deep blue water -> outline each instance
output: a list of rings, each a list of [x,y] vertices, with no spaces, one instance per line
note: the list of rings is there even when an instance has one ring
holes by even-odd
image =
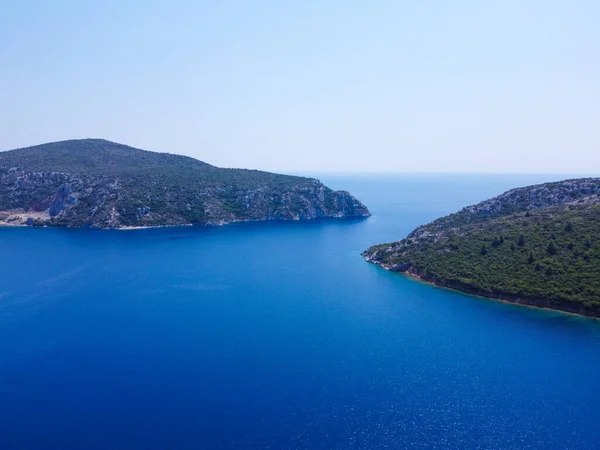
[[[425,285],[365,263],[359,253],[370,244],[400,239],[415,226],[511,188],[553,178],[529,176],[439,176],[367,177],[322,177],[331,187],[348,189],[370,207],[374,216],[366,220],[332,220],[311,222],[238,224],[219,228],[180,228],[133,231],[102,231],[0,228],[0,449],[443,449],[598,449],[600,406],[600,321],[480,299]]]

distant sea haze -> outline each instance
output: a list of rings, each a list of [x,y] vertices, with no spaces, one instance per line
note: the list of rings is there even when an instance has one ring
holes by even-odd
[[[128,232],[0,227],[3,257],[0,266],[0,448],[121,449],[201,448],[206,449],[350,449],[409,448],[592,449],[599,441],[600,392],[597,388],[600,369],[600,321],[477,298],[427,285],[365,263],[360,253],[372,244],[400,240],[415,227],[515,187],[553,180],[544,175],[332,176],[318,175],[330,188],[347,190],[368,206],[373,216],[367,219],[253,223],[213,227],[162,228]]]

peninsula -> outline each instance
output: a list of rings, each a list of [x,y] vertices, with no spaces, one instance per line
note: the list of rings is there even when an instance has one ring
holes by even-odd
[[[41,226],[80,227],[106,229],[197,224],[202,225],[221,225],[238,221],[294,220],[333,217],[365,217],[370,215],[368,208],[346,191],[333,191],[316,179],[276,174],[255,170],[219,168],[187,156],[146,151],[101,139],[84,139],[51,143],[25,148],[0,152],[0,224]]]
[[[402,272],[439,286],[451,288],[471,294],[518,303],[561,310],[584,315],[600,317],[600,178],[584,178],[544,184],[511,190],[501,195],[417,228],[402,241],[373,246],[362,253],[365,259],[388,270]]]

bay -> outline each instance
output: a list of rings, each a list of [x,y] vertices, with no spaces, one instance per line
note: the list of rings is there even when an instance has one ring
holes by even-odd
[[[374,216],[365,220],[330,220],[237,224],[213,228],[187,227],[124,231],[0,228],[0,448],[123,449],[375,449],[421,448],[518,449],[596,449],[600,408],[600,321],[472,297],[423,284],[365,263],[359,253],[371,244],[399,240],[418,225],[514,187],[566,178],[558,175],[431,175],[343,176],[319,175],[332,188],[349,190],[370,208]]]

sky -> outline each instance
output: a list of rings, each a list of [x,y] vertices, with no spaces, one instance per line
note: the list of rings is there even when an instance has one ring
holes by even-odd
[[[3,3],[0,13],[0,150],[6,150],[58,140],[99,137],[144,149],[189,155],[221,167],[242,167],[283,172],[368,172],[600,173],[600,2],[596,0],[369,0],[340,0],[98,1],[27,0]]]

